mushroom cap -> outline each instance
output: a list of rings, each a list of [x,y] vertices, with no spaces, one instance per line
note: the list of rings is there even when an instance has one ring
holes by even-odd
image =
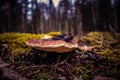
[[[33,39],[26,41],[26,45],[30,46],[38,50],[41,50],[53,52],[62,53],[71,51],[78,47],[78,44],[76,42],[72,41],[72,40],[68,42],[61,40],[45,39],[41,39],[37,40],[36,39]]]

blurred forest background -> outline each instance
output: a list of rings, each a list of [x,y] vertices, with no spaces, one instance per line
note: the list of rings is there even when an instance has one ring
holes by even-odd
[[[120,80],[120,0],[0,0],[0,80],[27,80],[25,79],[21,79],[20,76],[26,78],[30,80]],[[60,35],[60,33],[65,33],[69,32],[73,34],[75,38],[74,38],[72,42],[72,36],[69,34]],[[63,51],[64,47],[68,52],[64,52],[58,55],[57,51]],[[75,48],[71,47],[75,43],[79,45]],[[53,38],[45,40],[43,39],[51,36]],[[4,79],[5,76],[11,79]],[[55,52],[47,51],[51,49]],[[59,44],[59,39],[62,40]],[[13,69],[15,72],[11,73]],[[12,31],[14,33],[8,33]],[[46,34],[40,34],[44,32]],[[31,45],[26,44],[27,42]],[[73,50],[74,51],[68,51]]]
[[[83,33],[83,32],[94,31],[109,31],[115,33],[120,32],[120,0],[0,0],[0,33],[9,32],[21,32],[40,33],[46,33],[52,31],[59,31],[64,33],[65,32],[70,32],[74,34],[75,35],[79,35]]]

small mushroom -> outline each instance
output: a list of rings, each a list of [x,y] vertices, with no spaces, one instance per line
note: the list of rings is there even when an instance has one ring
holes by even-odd
[[[38,39],[40,40],[34,39],[28,40],[26,43],[26,45],[30,46],[38,50],[42,50],[52,52],[62,53],[67,52],[73,51],[74,49],[78,47],[78,44],[72,40],[67,41],[69,40],[65,41],[64,39],[58,39],[58,40],[51,38],[47,39]]]

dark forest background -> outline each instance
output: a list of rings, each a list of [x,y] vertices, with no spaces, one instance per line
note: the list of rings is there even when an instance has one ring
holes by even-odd
[[[74,34],[74,35],[83,34],[83,32],[94,31],[109,31],[115,33],[120,32],[120,0],[59,0],[59,3],[57,7],[53,2],[53,0],[48,0],[48,2],[47,3],[43,2],[40,0],[0,0],[0,33],[9,32],[21,32],[40,33],[46,33],[52,31],[59,31],[64,33],[65,32],[70,32]]]

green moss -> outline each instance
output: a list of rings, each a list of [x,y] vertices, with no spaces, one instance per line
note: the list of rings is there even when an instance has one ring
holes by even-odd
[[[108,47],[110,42],[116,41],[115,40],[113,36],[113,35],[108,32],[90,32],[86,34],[82,39],[84,41],[89,42],[89,43],[91,46],[96,45],[100,45],[104,47]]]
[[[108,56],[113,54],[113,50],[108,48],[100,52],[100,54],[103,54]],[[98,53],[99,53],[99,52],[98,51]]]
[[[33,78],[39,80],[47,80],[49,79],[45,78],[45,73],[40,72],[40,73],[34,75]]]
[[[11,32],[13,33],[6,33],[0,34],[0,42],[1,44],[4,43],[8,44],[9,48],[9,50],[8,48],[9,52],[14,52],[16,54],[23,53],[27,53],[25,52],[29,49],[26,45],[25,42],[30,39],[41,39],[41,38],[45,36],[43,35],[48,35],[53,36],[58,35],[61,33],[59,32],[51,32],[47,34],[38,34],[24,33],[15,33]]]
[[[71,71],[74,75],[78,77],[82,75],[83,79],[85,79],[85,80],[89,78],[88,72],[89,74],[90,70],[89,70],[85,67],[80,65],[78,66],[73,68]]]
[[[118,34],[112,34],[116,37],[114,38],[120,41],[120,33],[116,33]]]
[[[47,34],[47,35],[54,36],[60,35],[62,33],[58,32],[50,32],[48,33]]]

